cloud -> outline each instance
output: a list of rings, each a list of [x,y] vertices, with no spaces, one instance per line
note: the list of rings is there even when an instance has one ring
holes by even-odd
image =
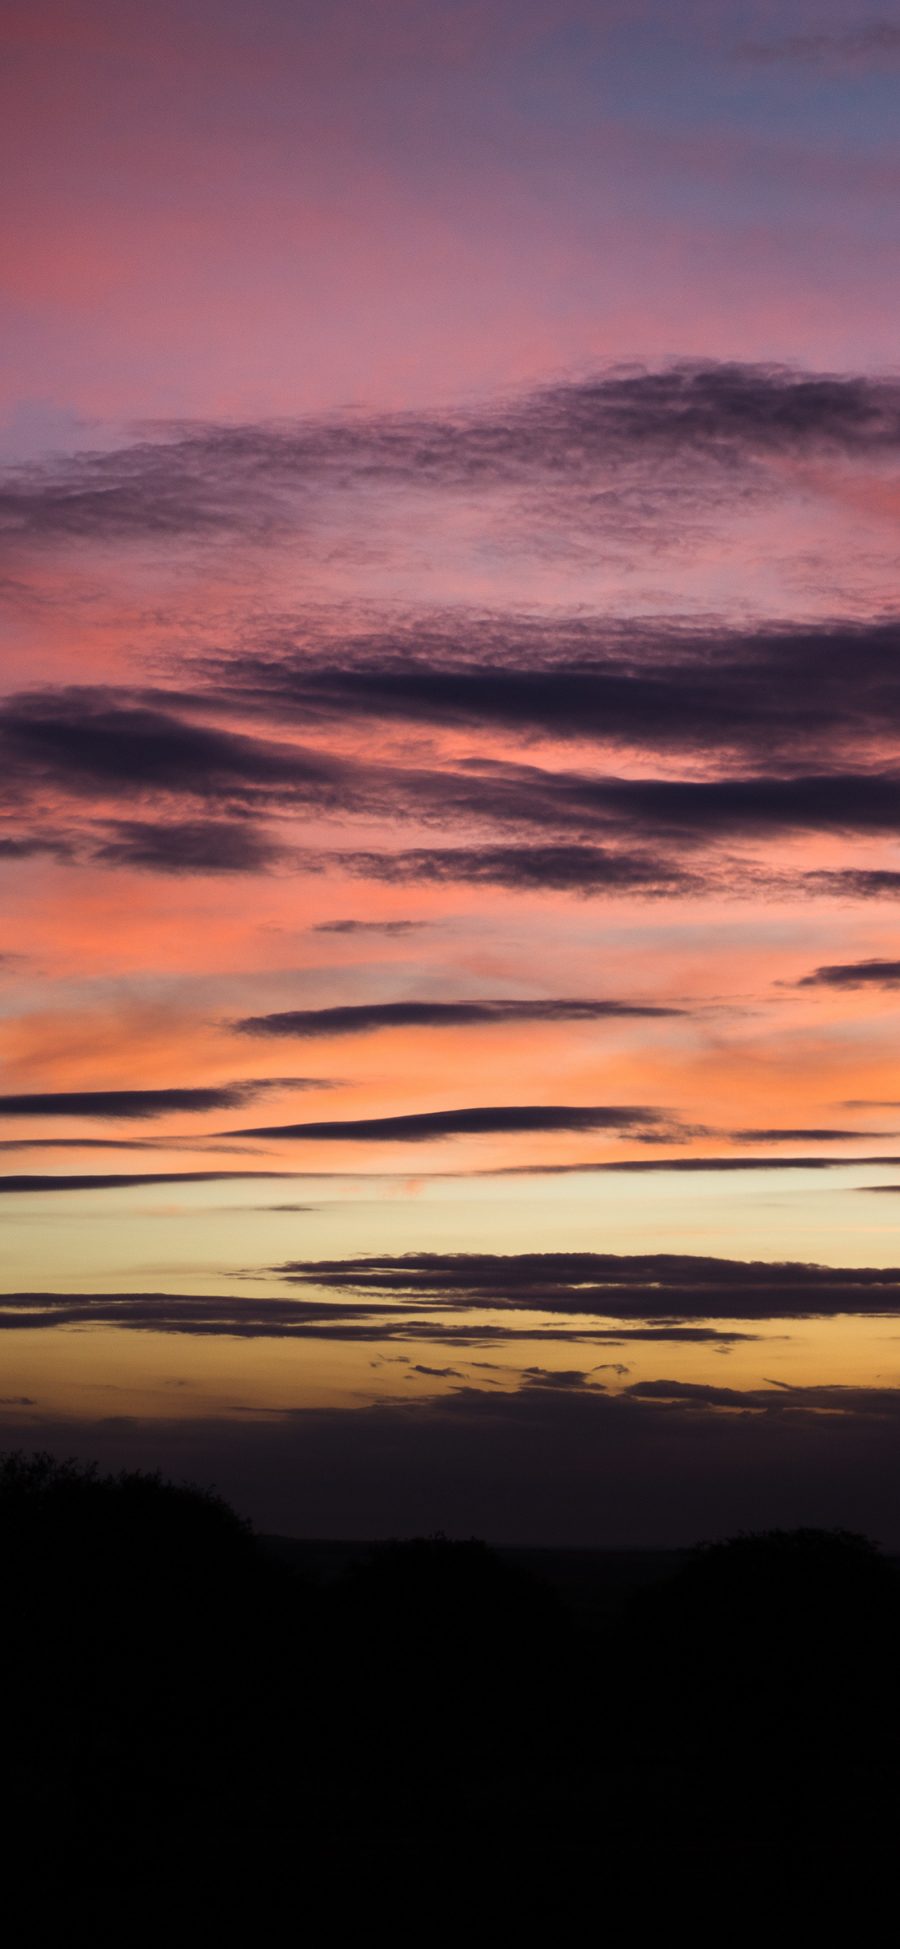
[[[462,1374],[460,1370],[450,1367],[435,1367],[417,1363],[411,1366],[410,1371],[424,1376],[436,1378],[446,1378],[463,1379]]]
[[[109,829],[110,836],[94,845],[90,852],[95,861],[105,865],[179,875],[266,873],[284,857],[284,848],[263,828],[247,820],[224,820],[114,821]]]
[[[454,412],[339,415],[288,422],[235,425],[175,424],[148,429],[150,436],[114,450],[54,457],[6,472],[0,490],[0,522],[9,540],[167,544],[238,535],[257,541],[275,541],[309,527],[351,494],[392,492],[529,499],[537,512],[570,522],[577,502],[594,529],[625,524],[643,530],[664,516],[682,523],[690,510],[689,480],[707,475],[706,504],[741,489],[741,473],[768,461],[833,453],[845,456],[887,456],[900,448],[900,386],[894,378],[807,373],[776,365],[696,362],[658,368],[617,369]]]
[[[285,846],[260,815],[311,804],[327,813],[356,798],[366,803],[364,776],[329,754],[205,724],[170,707],[167,693],[149,693],[150,702],[107,686],[84,685],[35,691],[7,698],[0,707],[0,749],[4,797],[17,818],[29,803],[46,822],[48,798],[68,809],[68,823],[56,829],[10,835],[2,844],[9,858],[45,851],[58,857],[172,873],[265,872],[285,857]],[[135,803],[153,807],[153,816],[132,816]],[[92,824],[84,824],[84,805],[90,805]]]
[[[77,1151],[92,1150],[143,1152],[175,1151],[225,1155],[232,1158],[237,1154],[258,1154],[260,1147],[219,1142],[199,1134],[193,1137],[162,1135],[140,1139],[128,1134],[118,1134],[114,1137],[99,1138],[74,1133],[66,1136],[48,1137],[19,1136],[0,1139],[0,1152],[14,1151],[51,1150]]]
[[[632,1132],[659,1124],[661,1113],[645,1106],[600,1105],[596,1106],[513,1105],[452,1109],[363,1118],[352,1118],[244,1128],[218,1133],[223,1136],[297,1138],[324,1141],[412,1142],[436,1141],[447,1137],[604,1129]]]
[[[393,1028],[426,1027],[460,1027],[528,1022],[538,1023],[677,1016],[685,1012],[677,1008],[608,1000],[554,998],[543,1000],[486,1000],[475,1002],[423,1002],[409,1001],[352,1005],[287,1011],[245,1018],[232,1024],[239,1031],[258,1036],[310,1038],[321,1036],[342,1036]]]
[[[718,1326],[685,1325],[668,1322],[651,1326],[622,1326],[604,1334],[589,1332],[569,1336],[592,1342],[605,1342],[615,1345],[627,1345],[632,1342],[668,1342],[685,1345],[712,1344],[717,1351],[728,1351],[733,1344],[755,1341],[763,1337],[757,1333],[722,1329]],[[630,1370],[617,1363],[606,1363],[617,1372],[624,1373]]]
[[[732,1409],[746,1414],[843,1416],[868,1420],[897,1419],[900,1415],[900,1388],[856,1387],[843,1384],[801,1385],[773,1382],[763,1388],[735,1389],[715,1385],[660,1379],[633,1383],[624,1391],[633,1399],[693,1407]]]
[[[663,1380],[649,1380],[629,1385],[625,1392],[633,1399],[746,1410],[754,1410],[760,1398],[759,1391],[739,1390],[710,1384]],[[767,1392],[765,1402],[771,1398]]]
[[[806,1142],[827,1143],[888,1135],[895,1136],[896,1132],[882,1133],[877,1131],[827,1127],[788,1128],[780,1127],[767,1127],[736,1130],[728,1133],[730,1141],[740,1144],[757,1144],[775,1142]]]
[[[874,19],[850,28],[779,36],[768,40],[748,40],[741,43],[736,53],[743,59],[766,65],[796,64],[822,66],[866,65],[872,62],[881,65],[900,57],[900,24],[887,20]]]
[[[0,742],[7,792],[18,808],[27,791],[65,793],[74,799],[201,799],[219,818],[211,823],[179,815],[177,824],[115,818],[95,848],[97,857],[137,856],[144,847],[151,862],[170,841],[188,852],[221,844],[256,847],[269,842],[244,821],[261,811],[314,805],[319,811],[393,811],[401,817],[475,818],[598,835],[600,827],[648,830],[684,839],[714,823],[727,830],[841,825],[890,830],[897,819],[897,782],[890,773],[705,780],[637,779],[544,769],[526,764],[472,761],[437,771],[351,765],[330,753],[259,739],[193,722],[162,709],[139,706],[107,690],[84,688],[8,699],[0,711]],[[653,879],[658,866],[627,855],[610,858],[605,874]]]
[[[409,1307],[378,1296],[327,1301],[230,1293],[215,1295],[143,1293],[34,1292],[0,1294],[0,1332],[49,1330],[76,1325],[105,1325],[125,1331],[148,1331],[209,1338],[309,1340],[377,1346],[395,1343],[449,1348],[459,1354],[469,1348],[545,1342],[618,1347],[629,1342],[710,1343],[719,1348],[759,1337],[753,1333],[666,1322],[647,1326],[597,1327],[582,1319],[572,1324],[558,1319],[545,1325],[489,1322],[470,1316],[480,1308],[429,1300],[426,1314],[418,1318]]]
[[[892,869],[862,868],[844,868],[812,872],[804,875],[802,884],[812,893],[839,899],[897,898],[900,893],[900,871]]]
[[[155,1292],[103,1293],[20,1292],[0,1295],[0,1328],[11,1330],[89,1323],[113,1325],[126,1330],[146,1330],[252,1338],[328,1333],[333,1329],[335,1339],[345,1337],[358,1321],[362,1327],[361,1338],[379,1337],[380,1314],[364,1303],[332,1305],[322,1302],[238,1295],[168,1294]]]
[[[64,782],[68,790],[93,794],[102,786],[133,797],[148,791],[211,796],[309,786],[325,789],[342,774],[338,762],[296,746],[276,743],[192,721],[155,703],[148,705],[107,687],[87,685],[30,692],[7,698],[0,710],[0,747],[8,777]]]
[[[900,986],[900,960],[867,959],[853,962],[821,965],[797,983],[798,987],[823,986],[837,988],[851,989],[873,986],[889,988]]]
[[[84,1090],[0,1094],[0,1118],[82,1117],[125,1120],[147,1118],[173,1113],[201,1112],[236,1107],[271,1088],[286,1087],[305,1089],[321,1087],[318,1078],[294,1078],[251,1079],[219,1086],[142,1089]]]
[[[893,837],[900,833],[900,773],[886,767],[852,765],[818,753],[819,769],[797,769],[797,754],[765,772],[727,769],[717,776],[627,775],[474,756],[420,767],[351,761],[324,750],[222,730],[161,707],[123,692],[86,687],[16,696],[0,708],[0,747],[8,807],[17,820],[28,807],[47,822],[45,832],[19,831],[7,836],[8,857],[25,857],[40,849],[57,858],[166,873],[264,873],[272,870],[341,871],[388,883],[496,885],[519,891],[558,890],[581,893],[689,894],[746,880],[765,881],[765,868],[727,856],[723,847],[810,833]],[[467,844],[377,851],[300,848],[287,820],[299,813],[462,829]],[[893,890],[876,869],[804,876],[806,888],[825,892]],[[787,743],[802,693],[825,694],[806,674],[796,697],[785,698],[781,719]],[[727,684],[723,680],[718,732],[725,737]],[[758,671],[750,691],[768,695],[773,687]],[[779,742],[769,725],[764,740],[770,762]],[[660,707],[660,719],[676,724],[676,710]],[[853,694],[867,694],[857,667]],[[833,697],[832,730],[842,716]],[[885,727],[879,704],[870,722]]]
[[[373,878],[439,880],[453,877],[551,883],[646,890],[691,890],[690,876],[670,849],[721,849],[722,841],[759,841],[791,834],[894,835],[900,833],[900,773],[887,769],[829,769],[813,773],[729,775],[709,778],[628,776],[544,768],[532,764],[471,759],[467,764],[428,773],[393,773],[394,811],[400,816],[501,825],[523,836],[538,827],[544,837],[531,862],[519,849],[504,846],[448,851],[426,849],[396,855],[336,854],[335,863]]]
[[[0,860],[14,860],[31,858],[44,854],[63,860],[70,858],[72,850],[65,836],[48,833],[29,833],[16,835],[9,834],[0,836]]]
[[[422,618],[415,621],[416,653],[351,646],[343,668],[331,646],[326,667],[301,650],[200,660],[194,694],[89,686],[49,687],[7,698],[0,708],[0,751],[10,801],[19,811],[29,791],[43,811],[48,787],[75,800],[189,800],[229,820],[293,806],[472,816],[566,827],[633,820],[682,835],[710,817],[731,828],[892,825],[897,781],[890,772],[856,770],[833,762],[832,753],[900,727],[899,632],[896,619],[748,630],[709,626],[623,625],[607,618],[538,624],[461,614],[442,634]],[[520,736],[585,737],[667,752],[714,751],[766,759],[783,751],[787,770],[691,779],[621,778],[515,764],[445,765],[437,773],[348,761],[331,751],[197,721],[200,711],[265,710],[279,724],[301,712],[306,728],[324,716],[340,730],[376,706],[391,722],[408,715],[441,726],[456,721],[474,733],[495,725]],[[25,832],[3,841],[10,856],[66,843],[67,836]],[[406,931],[419,922],[337,921],[320,923],[320,932]],[[797,771],[803,752],[829,758],[822,770]]]
[[[659,1321],[731,1320],[834,1316],[838,1314],[893,1315],[900,1312],[900,1269],[842,1268],[788,1263],[746,1262],[677,1254],[619,1255],[583,1252],[514,1254],[420,1253],[285,1262],[276,1271],[294,1282],[358,1296],[402,1302],[582,1314],[609,1319]]]
[[[513,1164],[416,1169],[416,1179],[443,1181],[470,1178],[568,1176],[577,1174],[663,1172],[686,1173],[820,1171],[851,1170],[876,1167],[883,1169],[900,1166],[900,1153],[847,1153],[837,1156],[818,1153],[787,1155],[776,1153],[759,1156],[740,1154],[675,1154],[668,1152],[662,1155],[543,1161],[524,1160]],[[293,1174],[304,1181],[327,1180],[377,1182],[408,1181],[408,1170],[374,1168],[369,1170],[301,1168]],[[680,1142],[698,1133],[696,1127],[671,1123],[657,1129],[649,1124],[643,1129],[631,1129],[626,1133],[632,1140],[646,1144]],[[203,1143],[203,1149],[231,1146],[232,1133],[220,1133],[221,1145]],[[249,1150],[252,1146],[234,1146]]]
[[[313,933],[335,934],[343,936],[373,935],[401,936],[435,924],[428,921],[407,919],[385,920],[368,920],[349,918],[318,923],[311,929]]]
[[[241,1208],[249,1212],[260,1213],[302,1213],[321,1210],[321,1206],[307,1202],[280,1202],[246,1206]]]
[[[426,772],[370,771],[343,786],[339,805],[331,788],[304,787],[303,805],[326,815],[341,812],[456,827],[498,826],[516,834],[516,842],[380,851],[298,851],[249,808],[204,819],[166,812],[149,820],[108,816],[96,830],[49,835],[43,850],[105,864],[169,872],[266,872],[279,863],[312,873],[332,869],[387,883],[500,885],[519,892],[552,889],[585,893],[690,894],[749,878],[754,887],[765,881],[767,871],[723,855],[723,842],[747,843],[809,833],[894,837],[900,834],[900,775],[887,770],[704,779],[638,778],[557,771],[516,763],[472,763],[466,769],[447,767]],[[802,885],[825,894],[895,892],[897,875],[850,871],[805,874]],[[293,808],[276,796],[268,811],[287,812]],[[538,843],[521,843],[537,827]]]
[[[725,776],[712,779],[621,777],[549,770],[520,764],[495,764],[470,782],[460,774],[440,778],[449,802],[474,815],[518,823],[577,828],[583,835],[606,828],[619,834],[685,844],[707,844],[726,836],[740,838],[795,832],[900,833],[900,774],[890,770],[835,771],[787,776]]]
[[[567,844],[490,845],[443,848],[422,848],[392,852],[345,852],[332,855],[335,867],[361,877],[389,883],[497,885],[516,892],[565,891],[588,896],[620,892],[647,895],[695,890],[697,882],[671,859],[630,851],[614,852],[597,845]]]
[[[93,790],[102,783],[131,791],[234,791],[238,785],[281,785],[292,781],[301,762],[288,746],[266,745],[262,740],[190,722],[164,709],[137,704],[103,686],[72,686],[59,690],[42,690],[8,698],[0,710],[0,740],[9,766]]]
[[[524,738],[587,739],[658,751],[752,753],[770,762],[774,750],[795,761],[799,752],[842,750],[855,739],[882,740],[888,727],[900,728],[899,627],[895,616],[868,620],[829,618],[813,625],[645,621],[625,623],[611,616],[546,619],[459,610],[451,619],[401,614],[378,630],[353,634],[338,646],[329,642],[327,660],[311,632],[296,641],[197,661],[197,675],[235,705],[276,717],[329,725],[374,719],[480,731],[493,726]]]
[[[163,1138],[159,1137],[140,1139],[127,1135],[106,1138],[90,1137],[74,1134],[66,1137],[17,1137],[0,1140],[0,1152],[10,1151],[60,1149],[69,1150],[157,1151],[161,1145],[182,1148],[181,1140]],[[207,1146],[204,1141],[200,1147],[206,1150]]]
[[[762,1156],[730,1155],[703,1155],[582,1159],[564,1162],[529,1162],[471,1170],[461,1174],[467,1176],[545,1176],[611,1172],[637,1173],[670,1172],[695,1173],[804,1170],[819,1171],[863,1167],[900,1165],[900,1156],[880,1154],[851,1154],[836,1157],[813,1154],[786,1156],[779,1154]],[[656,1141],[651,1129],[641,1141]],[[434,1173],[440,1177],[457,1173]]]
[[[254,1179],[290,1178],[297,1174],[291,1172],[271,1170],[214,1169],[180,1172],[21,1174],[0,1174],[0,1197],[9,1196],[131,1189],[163,1185],[172,1186]]]
[[[559,1369],[533,1365],[522,1370],[521,1380],[523,1385],[562,1390],[581,1389],[587,1387],[601,1387],[600,1383],[595,1382],[590,1378],[593,1370],[573,1369]]]

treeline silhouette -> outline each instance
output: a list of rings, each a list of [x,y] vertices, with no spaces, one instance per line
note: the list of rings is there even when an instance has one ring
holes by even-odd
[[[328,1572],[320,1552],[260,1540],[216,1495],[137,1473],[108,1476],[40,1454],[0,1460],[0,1652],[4,1676],[3,1751],[9,1803],[4,1829],[6,1879],[73,1898],[99,1886],[166,1899],[189,1887],[202,1907],[278,1893],[288,1898],[329,1877],[334,1891],[383,1888],[398,1874],[440,1884],[478,1864],[506,1883],[507,1904],[526,1886],[560,1912],[583,1897],[585,1878],[694,1872],[704,1884],[751,1871],[755,1888],[781,1892],[839,1857],[856,1872],[893,1852],[900,1774],[899,1584],[896,1566],[865,1539],[836,1529],[748,1534],[655,1562],[585,1598],[585,1567],[604,1553],[583,1553],[582,1569],[540,1578],[513,1554],[436,1536],[348,1551]]]

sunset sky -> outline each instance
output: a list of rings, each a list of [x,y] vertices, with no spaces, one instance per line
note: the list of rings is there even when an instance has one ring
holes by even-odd
[[[527,1542],[672,1542],[760,1521],[842,1522],[900,1544],[900,629],[897,579],[900,502],[900,12],[828,0],[683,0],[9,0],[0,5],[2,189],[0,868],[0,1195],[5,1228],[0,1347],[0,1440],[213,1480],[259,1523],[299,1535],[382,1535],[425,1527]]]

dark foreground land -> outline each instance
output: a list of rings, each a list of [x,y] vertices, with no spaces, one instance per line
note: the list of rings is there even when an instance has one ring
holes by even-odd
[[[600,1621],[618,1616],[639,1590],[667,1581],[681,1566],[689,1553],[663,1550],[494,1546],[492,1553],[503,1566],[554,1593],[575,1619]],[[324,1589],[362,1568],[394,1545],[361,1541],[308,1540],[264,1535],[259,1540],[262,1551],[300,1576],[306,1583]]]
[[[387,1900],[412,1928],[419,1895],[446,1912],[484,1877],[502,1911],[560,1921],[623,1892],[639,1903],[664,1889],[804,1901],[811,1886],[869,1886],[892,1866],[900,1804],[900,1585],[896,1565],[861,1538],[833,1531],[767,1532],[684,1553],[500,1551],[440,1537],[372,1546],[257,1539],[218,1498],[138,1474],[106,1479],[38,1456],[0,1461],[0,1651],[3,1675],[4,1892],[59,1899],[83,1919],[96,1903],[175,1903],[183,1925],[277,1904],[301,1918],[314,1897],[331,1902],[335,1929],[368,1905],[373,1932]]]

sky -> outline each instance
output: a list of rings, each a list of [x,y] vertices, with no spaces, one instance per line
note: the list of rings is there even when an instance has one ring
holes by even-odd
[[[0,1313],[0,1441],[212,1480],[261,1526],[299,1535],[378,1536],[434,1528],[510,1542],[668,1544],[771,1522],[843,1523],[900,1546],[900,931],[899,598],[900,13],[889,7],[538,0],[8,0],[0,8],[0,550],[0,888],[0,1202],[6,1235]]]

